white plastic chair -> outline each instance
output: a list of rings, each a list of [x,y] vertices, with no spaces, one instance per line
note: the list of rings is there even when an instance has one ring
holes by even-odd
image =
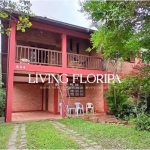
[[[60,115],[62,115],[62,103],[59,103],[59,105]],[[70,114],[69,108],[67,104],[66,106],[66,111],[67,115]]]
[[[73,105],[75,105],[75,112],[77,115],[77,117],[80,112],[80,114],[83,113],[84,115],[84,109],[82,104],[78,102],[77,102]]]
[[[88,113],[90,109],[90,112],[92,112],[94,115],[94,107],[93,103],[90,103],[90,102],[86,104],[86,113]]]

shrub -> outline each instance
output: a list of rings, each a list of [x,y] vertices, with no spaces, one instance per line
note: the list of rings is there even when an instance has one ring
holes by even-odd
[[[0,117],[4,116],[5,103],[4,99],[0,99]]]
[[[119,83],[113,83],[115,84],[111,84],[107,92],[106,98],[108,103],[110,113],[109,111],[109,113],[114,115],[119,118],[127,120],[125,119],[129,118],[130,114],[134,114],[135,115],[134,111],[131,107],[130,104],[131,102],[128,97],[123,88],[123,85]]]
[[[5,90],[1,88],[0,89],[0,117],[4,116],[5,102]]]
[[[143,130],[141,131],[145,130],[150,132],[150,118],[147,114],[141,113],[139,113],[135,122],[135,128],[138,130]]]

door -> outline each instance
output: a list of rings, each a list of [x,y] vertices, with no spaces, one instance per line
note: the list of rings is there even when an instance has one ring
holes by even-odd
[[[48,110],[48,99],[49,95],[48,92],[48,90],[49,92],[48,87],[46,87],[45,94],[45,110]]]

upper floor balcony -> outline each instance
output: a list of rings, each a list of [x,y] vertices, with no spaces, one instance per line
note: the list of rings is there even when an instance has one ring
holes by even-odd
[[[15,62],[18,63],[25,63],[34,65],[53,66],[58,67],[62,67],[63,62],[62,51],[56,50],[47,49],[34,47],[30,46],[17,45],[16,47],[15,58]],[[84,55],[82,54],[76,54],[70,51],[66,53],[67,57],[67,67],[70,68],[86,69],[91,70],[102,70],[102,57]]]

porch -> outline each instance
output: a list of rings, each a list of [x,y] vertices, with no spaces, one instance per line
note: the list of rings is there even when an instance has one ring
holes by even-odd
[[[33,121],[48,120],[60,119],[63,118],[59,115],[56,115],[46,111],[34,111],[32,112],[18,112],[12,113],[12,122],[20,122],[29,121]]]

